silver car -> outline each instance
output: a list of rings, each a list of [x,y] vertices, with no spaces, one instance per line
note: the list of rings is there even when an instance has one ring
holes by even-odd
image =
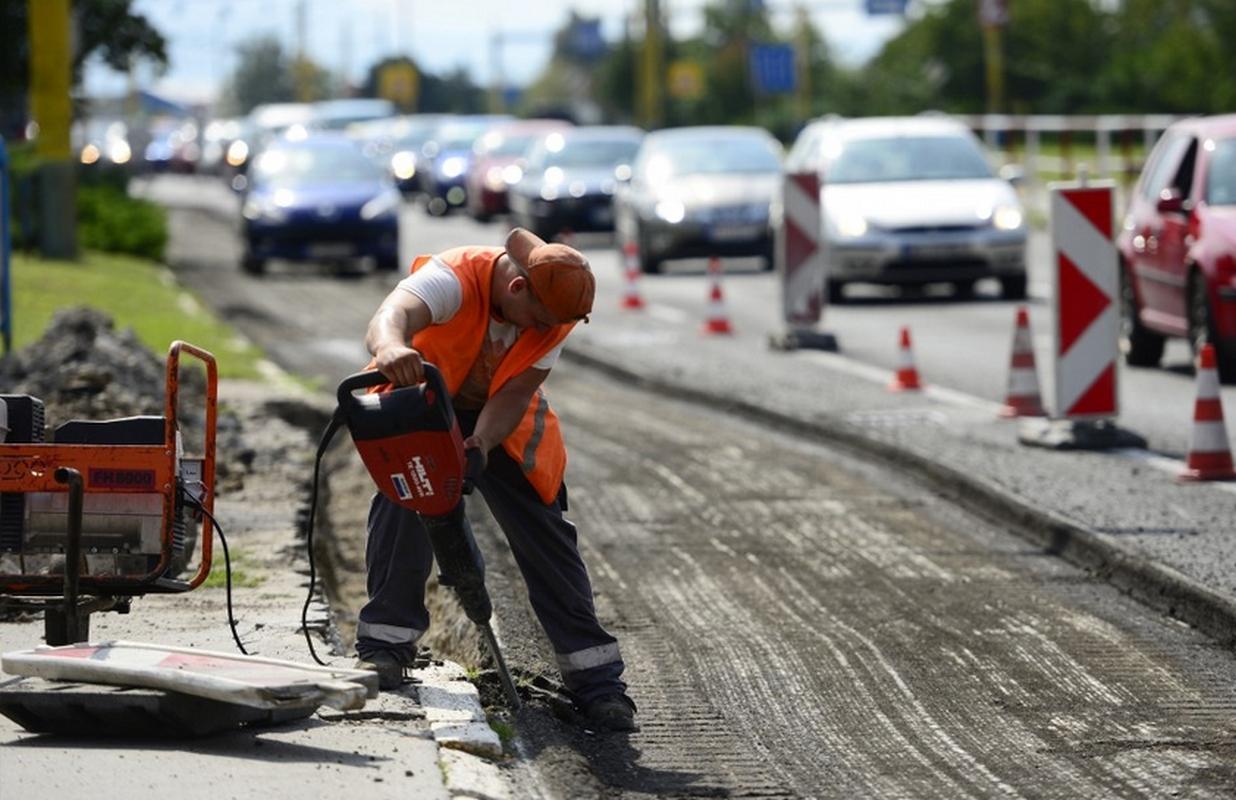
[[[936,282],[951,282],[961,296],[972,294],[976,280],[989,277],[998,279],[1004,299],[1019,299],[1026,296],[1026,228],[1024,211],[1013,185],[995,175],[977,138],[962,123],[943,117],[926,116],[897,118],[827,119],[810,123],[799,135],[786,160],[786,173],[818,171],[823,185],[821,203],[828,264],[829,300],[841,302],[845,284],[857,282],[913,286]]]
[[[632,168],[630,180],[621,184],[615,196],[614,206],[618,243],[636,242],[643,272],[658,273],[665,259],[719,256],[762,256],[772,268],[772,234],[768,209],[780,183],[782,149],[778,141],[761,128],[730,126],[703,126],[660,130],[645,136]]]

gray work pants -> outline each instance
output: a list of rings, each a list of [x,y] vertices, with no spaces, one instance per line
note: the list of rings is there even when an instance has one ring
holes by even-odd
[[[544,504],[517,464],[500,446],[491,451],[486,471],[476,485],[506,537],[526,583],[532,608],[552,645],[566,686],[583,703],[607,694],[626,691],[621,676],[624,666],[616,639],[602,628],[596,617],[590,580],[578,549],[575,526],[562,516],[567,504],[565,485],[556,503]],[[417,641],[428,627],[429,616],[424,603],[424,587],[434,559],[427,534],[417,514],[377,493],[369,511],[366,558],[369,600],[359,614],[357,649],[362,658],[376,650],[387,650],[411,661]],[[469,432],[475,423],[475,413],[461,412],[460,425]]]

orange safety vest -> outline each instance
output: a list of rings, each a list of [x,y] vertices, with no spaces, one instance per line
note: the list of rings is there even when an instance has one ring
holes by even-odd
[[[438,367],[452,396],[457,393],[479,355],[487,334],[490,319],[492,276],[497,259],[506,251],[497,247],[459,247],[440,253],[437,257],[454,272],[462,287],[462,302],[456,314],[446,323],[430,325],[413,336],[411,344],[425,359]],[[538,388],[516,429],[502,443],[503,448],[521,467],[524,474],[545,504],[552,503],[558,495],[566,468],[566,450],[556,414],[549,407],[543,388]],[[573,322],[540,332],[532,328],[523,330],[503,359],[491,382],[488,393],[490,398],[512,378],[531,367],[565,338],[574,326]],[[432,256],[418,256],[411,265],[410,274],[429,262]],[[372,360],[368,368],[375,368]]]

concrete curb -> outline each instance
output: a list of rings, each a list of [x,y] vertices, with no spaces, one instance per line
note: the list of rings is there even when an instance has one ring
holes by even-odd
[[[1144,604],[1191,625],[1225,645],[1236,645],[1236,599],[1118,543],[1114,538],[1073,522],[1057,513],[1040,509],[990,482],[964,473],[912,450],[875,439],[856,426],[837,419],[806,420],[748,402],[702,390],[680,382],[635,371],[606,358],[596,347],[574,344],[563,351],[563,358],[617,379],[685,401],[705,405],[722,412],[736,414],[789,433],[822,441],[867,459],[903,469],[972,512],[1006,526],[1021,537],[1097,575]]]

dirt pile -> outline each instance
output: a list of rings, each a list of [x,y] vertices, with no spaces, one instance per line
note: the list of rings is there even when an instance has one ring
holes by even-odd
[[[57,311],[40,339],[0,360],[0,393],[33,395],[43,401],[49,442],[56,427],[71,419],[104,420],[136,415],[163,415],[166,395],[166,360],[142,344],[130,327],[117,331],[112,317],[99,310],[82,305]],[[195,359],[185,357],[181,362],[178,420],[187,451],[201,452],[205,422],[205,375]],[[220,411],[217,426],[217,483],[233,489],[252,461],[253,449],[244,443],[240,422],[225,410]]]
[[[44,401],[47,421],[53,426],[70,419],[103,419],[139,414],[161,414],[164,402],[164,363],[141,343],[131,329],[116,331],[112,320],[106,313],[87,307],[72,307],[56,313],[41,339],[0,361],[0,385],[5,393],[34,395]]]

